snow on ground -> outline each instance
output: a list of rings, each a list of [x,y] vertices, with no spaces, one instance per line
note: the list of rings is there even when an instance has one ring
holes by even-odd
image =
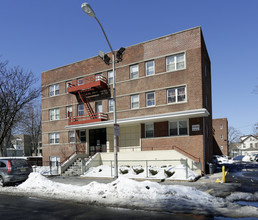
[[[231,195],[229,199],[225,199],[214,197],[204,192],[197,190],[196,188],[179,185],[162,185],[158,183],[149,181],[137,181],[121,176],[116,180],[107,184],[92,182],[88,185],[80,186],[57,183],[52,181],[38,173],[35,172],[30,174],[29,178],[23,183],[16,187],[4,187],[0,188],[0,192],[19,194],[23,194],[29,196],[38,196],[46,198],[51,198],[78,201],[91,204],[97,204],[118,207],[134,208],[146,210],[189,213],[219,216],[234,217],[258,217],[258,208],[250,206],[242,206],[232,202],[240,196],[242,200],[245,196],[252,196],[248,194],[241,194]],[[252,194],[253,198],[252,199],[258,200],[258,193]]]
[[[181,180],[188,180],[190,181],[195,179],[199,176],[190,169],[186,169],[185,165],[179,165],[177,166],[172,166],[160,167],[156,166],[156,167],[152,166],[148,167],[148,177],[147,175],[145,167],[139,166],[134,166],[130,167],[124,166],[120,166],[118,169],[118,175],[121,176],[129,178],[138,179],[160,179]],[[102,165],[97,167],[92,167],[81,176],[86,177],[112,177],[113,174],[114,176],[114,168],[112,168],[112,174],[111,171],[111,167],[106,165]]]

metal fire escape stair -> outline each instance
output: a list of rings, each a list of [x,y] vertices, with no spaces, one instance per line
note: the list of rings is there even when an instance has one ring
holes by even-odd
[[[94,112],[94,111],[91,105],[91,102],[110,98],[111,95],[109,86],[107,80],[104,76],[96,75],[94,76],[90,76],[82,78],[84,79],[74,80],[70,83],[69,82],[68,91],[70,93],[76,95],[76,96],[78,103],[82,103],[87,112],[87,115],[75,116],[69,117],[69,121],[68,124],[70,125],[88,123],[99,121],[107,120],[107,114]]]

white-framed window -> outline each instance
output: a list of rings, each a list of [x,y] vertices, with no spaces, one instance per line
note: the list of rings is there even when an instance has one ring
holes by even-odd
[[[79,133],[79,139],[81,143],[85,143],[86,141],[86,131],[84,130],[80,130]]]
[[[114,100],[113,99],[109,99],[108,102],[108,110],[109,112],[113,112],[114,110]]]
[[[108,82],[109,84],[113,84],[114,76],[114,75],[113,71],[108,71]]]
[[[167,90],[167,101],[168,105],[169,103],[173,103],[184,102],[186,99],[186,88],[184,85],[183,87],[173,88]]]
[[[183,69],[185,68],[185,53],[181,53],[179,54],[174,55],[167,57],[166,58],[166,71],[171,71]]]
[[[49,143],[52,144],[58,144],[59,142],[60,137],[59,133],[50,133],[49,136]]]
[[[69,131],[69,143],[74,143],[75,141],[75,131]]]
[[[54,109],[50,109],[49,111],[50,115],[50,120],[59,120],[60,118],[60,109],[58,108]]]
[[[59,94],[59,84],[57,84],[49,86],[49,96],[55,96]]]
[[[84,114],[84,105],[83,104],[79,104],[77,107],[77,111],[78,109],[77,114],[79,116],[83,116]]]
[[[154,75],[155,73],[155,66],[154,61],[150,61],[146,62],[145,66],[146,64],[146,76]]]
[[[147,138],[154,137],[154,123],[149,123],[145,124],[145,137]]]
[[[130,78],[132,79],[139,78],[139,65],[138,64],[130,66]]]
[[[223,140],[223,135],[222,136],[221,134],[220,139]]]
[[[223,127],[223,124],[220,124],[220,128],[222,131]]]
[[[131,98],[131,109],[134,109],[139,108],[139,95],[138,94],[136,95],[132,95]]]
[[[148,107],[155,106],[155,92],[148,92],[150,93],[146,93],[146,106]]]
[[[66,118],[68,118],[72,116],[72,106],[67,106],[66,109]]]
[[[84,83],[84,78],[81,78],[77,79],[77,85],[80,86],[78,85],[83,85]]]
[[[67,81],[66,84],[66,93],[68,93],[68,89],[70,85],[68,84],[72,84],[72,81]]]
[[[180,120],[178,121],[170,121],[169,124],[169,135],[172,136],[187,135],[188,133],[188,124],[187,120]]]

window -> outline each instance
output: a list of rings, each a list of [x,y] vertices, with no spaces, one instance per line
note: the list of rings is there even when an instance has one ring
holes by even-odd
[[[60,118],[60,109],[58,108],[54,109],[51,109],[50,112],[50,120],[59,120]]]
[[[185,53],[180,53],[182,54],[179,54],[167,57],[166,60],[166,71],[170,71],[184,69],[185,67]]]
[[[220,139],[223,140],[223,135],[222,136],[221,134]]]
[[[75,132],[73,131],[69,131],[69,141],[70,143],[74,143],[75,141]]]
[[[168,105],[170,103],[175,103],[182,102],[186,100],[186,87],[184,87],[186,86],[182,87],[170,89],[167,90],[167,101]]]
[[[150,62],[146,62],[146,76],[154,75],[155,73],[154,65],[154,61],[148,61]]]
[[[109,84],[113,84],[114,76],[113,71],[108,71],[108,82]]]
[[[222,130],[223,129],[223,125],[221,123],[220,125],[220,129]]]
[[[50,133],[49,136],[49,143],[51,144],[55,144],[59,143],[59,133]]]
[[[77,85],[80,86],[78,85],[83,85],[84,83],[84,78],[80,78],[77,80]]]
[[[79,132],[79,136],[80,142],[85,143],[86,141],[86,131],[84,130],[80,130]]]
[[[83,116],[84,114],[84,105],[83,104],[79,104],[78,107],[78,116]]]
[[[138,64],[136,65],[130,66],[130,78],[133,79],[140,77],[139,76],[139,69]]]
[[[154,124],[152,123],[148,123],[150,124],[145,124],[145,136],[146,138],[153,137],[154,137]]]
[[[109,112],[113,112],[114,110],[114,103],[113,99],[109,99],[108,102],[108,110]]]
[[[72,82],[73,81],[67,81],[66,84],[66,93],[68,93],[68,88],[71,86]]]
[[[66,109],[66,117],[68,118],[72,116],[72,106],[67,106]]]
[[[134,109],[139,108],[139,95],[132,95],[131,98],[131,108]]]
[[[155,106],[155,92],[149,92],[151,93],[146,93],[146,105],[147,107],[154,106]]]
[[[188,124],[186,120],[181,120],[179,121],[171,121],[169,124],[169,132],[170,136],[187,135],[188,133]]]
[[[250,148],[253,148],[253,143],[250,143]]]
[[[55,96],[59,94],[59,84],[54,84],[56,85],[51,85],[49,88],[49,96]]]

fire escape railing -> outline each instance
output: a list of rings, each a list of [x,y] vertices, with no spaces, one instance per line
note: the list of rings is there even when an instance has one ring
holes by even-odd
[[[93,75],[95,76],[90,76],[75,80],[71,81],[73,82],[68,83],[68,92],[76,95],[78,99],[82,102],[88,114],[86,115],[74,116],[70,116],[69,119],[68,124],[70,125],[88,123],[100,121],[107,120],[108,118],[107,114],[94,112],[94,111],[90,103],[91,102],[90,95],[93,92],[98,92],[105,89],[108,89],[108,82],[107,78],[101,75]]]

